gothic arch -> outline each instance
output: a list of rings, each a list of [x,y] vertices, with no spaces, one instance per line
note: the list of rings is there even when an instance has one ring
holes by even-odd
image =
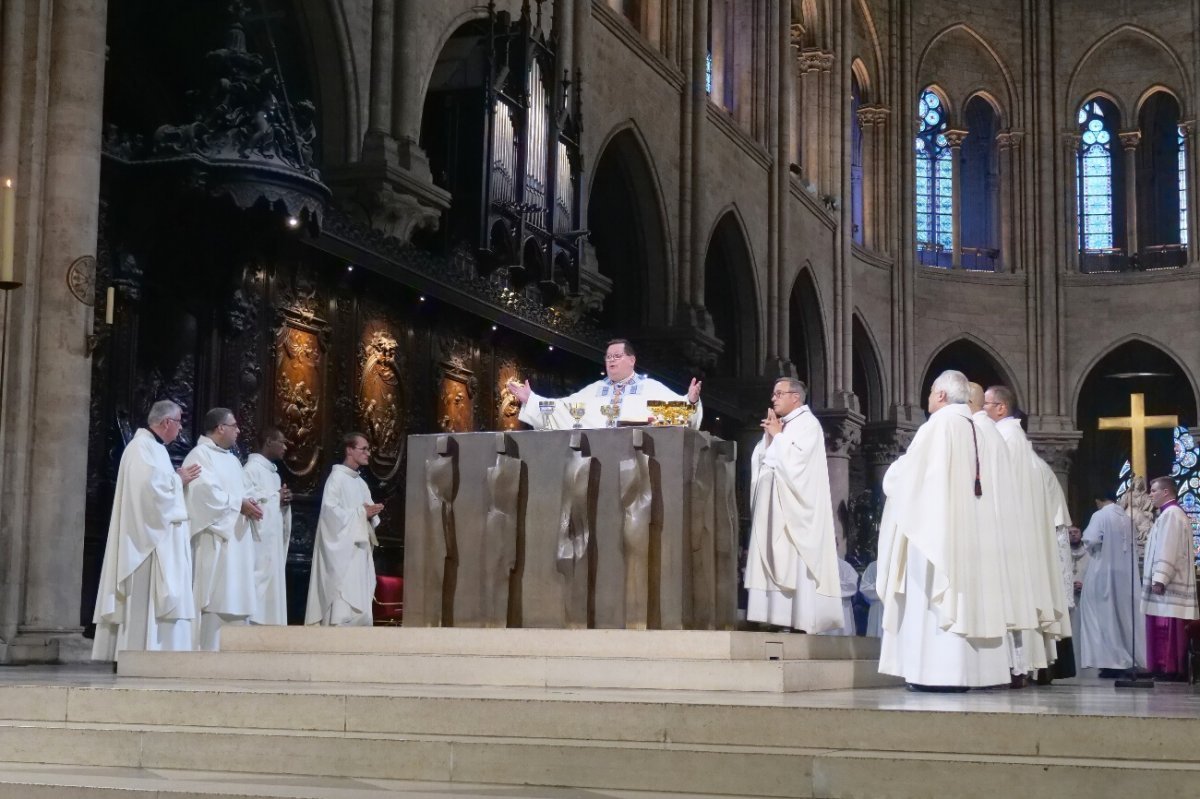
[[[1114,96],[1109,96],[1122,112],[1123,117],[1128,118],[1128,112],[1136,105],[1133,98],[1140,89],[1120,86],[1123,77],[1117,72],[1111,73],[1101,69],[1096,79],[1090,81],[1087,87],[1081,86],[1083,73],[1092,57],[1103,50],[1118,47],[1123,39],[1134,45],[1139,43],[1150,47],[1150,52],[1168,60],[1162,64],[1164,75],[1172,67],[1179,82],[1170,89],[1180,101],[1181,111],[1185,116],[1191,110],[1180,98],[1189,97],[1190,83],[1183,60],[1165,40],[1145,28],[1126,23],[1118,26],[1102,36],[1087,49],[1072,70],[1066,83],[1066,93],[1067,107],[1072,115],[1089,97],[1099,93],[1093,88],[1097,85],[1109,84]]]
[[[871,78],[871,74],[866,65],[860,57],[855,57],[852,62],[851,66],[852,74],[857,83],[859,88],[861,101],[864,105],[876,102],[877,94],[877,90]]]
[[[789,294],[789,358],[796,368],[800,378],[806,382],[809,388],[809,404],[818,407],[827,403],[829,350],[825,334],[826,327],[820,299],[820,294],[811,265],[807,261],[797,274]]]
[[[954,127],[958,124],[961,107],[957,108],[951,101],[949,94],[942,86],[936,83],[929,83],[919,90],[917,95],[919,100],[925,91],[929,91],[937,95],[941,103],[944,110],[945,119],[949,123],[950,127]],[[910,110],[915,116],[917,113],[917,109]]]
[[[882,421],[886,415],[887,405],[886,381],[884,377],[883,362],[879,355],[879,349],[869,328],[861,314],[856,309],[852,319],[852,378],[854,392],[859,399],[860,409],[868,421]]]
[[[871,96],[871,102],[880,102],[882,98],[886,96],[884,89],[884,77],[885,73],[883,52],[874,19],[866,0],[857,0],[855,6],[856,16],[860,17],[865,28],[867,41],[872,57],[873,69],[869,70],[870,74],[876,76],[876,80],[872,83]]]
[[[982,339],[970,333],[960,333],[945,341],[933,350],[922,371],[922,381],[919,399],[923,402],[934,379],[945,369],[959,369],[969,378],[987,388],[989,383],[1001,383],[1011,388],[1016,392],[1019,406],[1024,409],[1028,403],[1024,388],[1016,378],[1015,374],[997,349]]]
[[[975,91],[965,98],[963,105],[964,111],[971,101],[978,98],[990,105],[996,117],[998,129],[1003,129],[1010,124],[1009,118],[1001,102],[991,92],[981,89]]]
[[[713,321],[715,333],[726,346],[717,367],[719,373],[731,376],[745,376],[757,374],[762,360],[759,353],[761,324],[755,266],[744,222],[735,204],[719,213],[709,234],[705,257],[705,305]]]
[[[303,33],[308,42],[308,52],[312,55],[308,69],[319,95],[318,111],[321,121],[323,166],[343,164],[358,159],[364,127],[361,122],[360,93],[357,67],[346,20],[344,4],[322,2],[318,0],[300,0],[298,4]],[[319,68],[318,65],[336,65],[336,69]]]
[[[613,329],[632,330],[651,324],[650,314],[673,309],[676,281],[673,269],[665,209],[657,173],[642,136],[634,123],[627,122],[615,129],[601,147],[588,190],[587,219],[599,271],[614,282],[612,291],[606,299],[602,320]]]
[[[1184,106],[1182,98],[1171,88],[1163,84],[1154,84],[1143,91],[1135,103],[1133,118],[1138,119],[1145,104],[1153,95],[1160,93],[1164,93],[1172,97],[1179,107],[1181,119]]]
[[[1096,99],[1104,99],[1111,103],[1119,113],[1121,126],[1126,125],[1131,117],[1129,109],[1119,96],[1111,91],[1097,88],[1086,93],[1079,103],[1068,110],[1073,126],[1076,115],[1082,106]]]
[[[478,5],[469,10],[462,12],[447,23],[424,55],[418,94],[422,99],[415,124],[418,131],[423,129],[424,121],[424,109],[437,64],[450,40],[461,33],[471,23],[487,19],[486,6]],[[403,135],[401,131],[392,131],[395,136]]]
[[[994,67],[998,71],[1006,98],[1002,106],[1013,110],[1012,117],[1017,117],[1017,91],[1012,72],[994,47],[980,34],[970,26],[964,23],[957,23],[944,28],[934,35],[926,45],[917,60],[916,74],[920,77],[930,55],[941,40],[956,33],[963,33],[982,49],[990,59]],[[964,97],[976,93],[985,88],[996,89],[1001,87],[974,86],[966,87],[959,94]],[[935,80],[936,76],[931,75],[921,79]]]
[[[1080,403],[1085,384],[1100,363],[1116,351],[1127,344],[1138,343],[1146,345],[1158,350],[1173,362],[1183,375],[1190,389],[1192,402],[1200,406],[1200,387],[1195,376],[1185,363],[1170,346],[1155,338],[1144,334],[1130,334],[1115,340],[1098,350],[1080,371],[1072,390],[1070,405],[1074,423],[1078,424],[1077,410]]]

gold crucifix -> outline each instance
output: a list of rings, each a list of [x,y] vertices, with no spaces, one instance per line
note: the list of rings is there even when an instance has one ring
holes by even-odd
[[[1132,438],[1131,459],[1132,476],[1149,477],[1146,473],[1146,430],[1152,429],[1175,428],[1178,424],[1178,417],[1174,415],[1145,416],[1144,394],[1135,393],[1130,395],[1131,414],[1127,417],[1103,417],[1099,419],[1099,430],[1130,430]]]

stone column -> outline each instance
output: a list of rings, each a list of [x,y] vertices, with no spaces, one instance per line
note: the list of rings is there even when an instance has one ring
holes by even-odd
[[[1082,437],[1082,432],[1073,430],[1062,430],[1051,432],[1030,432],[1029,439],[1034,450],[1050,467],[1058,479],[1065,494],[1067,496],[1070,467]]]
[[[850,458],[861,442],[864,417],[852,409],[815,411],[824,429],[826,452],[838,555],[845,558],[846,550],[850,492]]]
[[[372,15],[371,68],[368,136],[378,133],[387,135],[391,134],[394,55],[393,45],[395,32],[394,21],[394,0],[374,0]]]
[[[835,132],[834,119],[841,120],[842,115],[835,112],[840,106],[840,96],[836,95],[833,85],[833,70],[836,56],[831,52],[821,52],[819,58],[818,84],[820,95],[820,144],[819,150],[820,158],[820,185],[826,194],[832,193],[838,184],[834,177],[835,171],[834,160],[837,149],[834,136],[841,137],[841,131]]]
[[[999,151],[1000,211],[1000,244],[999,271],[1019,272],[1013,233],[1014,229],[1015,187],[1015,161],[1014,152],[1019,140],[1019,133],[1008,131],[996,135],[996,140]]]
[[[963,141],[968,134],[966,130],[952,130],[945,132],[951,155],[952,217],[952,268],[961,268],[961,211],[962,207],[961,174],[961,146]]]
[[[799,51],[799,68],[801,79],[801,122],[803,129],[801,148],[803,155],[803,175],[806,182],[815,192],[824,188],[821,183],[821,151],[823,144],[820,81],[820,68],[823,58],[822,51],[810,48]]]
[[[90,267],[79,270],[94,277],[98,220],[107,0],[62,0],[56,4],[51,25],[44,194],[40,222],[44,246],[31,282],[38,283],[35,373],[22,376],[35,386],[32,409],[33,451],[29,460],[28,518],[26,529],[28,554],[18,643],[25,643],[30,659],[43,659],[55,654],[63,660],[87,659],[90,647],[82,637],[79,617],[85,505],[86,459],[77,456],[88,437],[91,384],[86,338],[92,324],[92,308],[75,298],[68,280],[69,269],[82,258],[91,258]]]
[[[774,149],[769,198],[774,229],[769,231],[768,288],[767,313],[768,320],[765,352],[770,365],[769,370],[781,374],[790,372],[790,360],[786,345],[788,317],[787,288],[784,282],[788,261],[790,193],[790,163],[792,126],[790,117],[792,90],[791,32],[791,0],[776,0],[774,10],[778,18],[777,38],[770,62],[770,74],[777,76],[772,97],[771,136]]]
[[[889,110],[879,105],[862,106],[858,112],[858,119],[862,126],[863,170],[863,245],[877,251],[883,251],[886,235],[884,227],[887,203],[884,187],[886,183],[884,167],[886,158],[886,124]]]
[[[1141,136],[1140,131],[1129,131],[1118,134],[1124,152],[1125,166],[1126,236],[1126,252],[1131,258],[1139,253],[1138,236],[1137,205],[1137,162],[1136,155]]]
[[[868,476],[872,488],[880,488],[887,470],[908,448],[916,431],[916,427],[888,421],[870,423],[865,426],[862,436],[862,444],[868,467]]]
[[[708,7],[706,3],[695,3],[693,10],[691,81],[692,87],[691,143],[690,162],[682,167],[690,170],[691,262],[680,266],[691,269],[691,293],[689,298],[691,309],[690,327],[706,330],[710,327],[704,307],[705,283],[704,269],[707,231],[705,209],[706,186],[702,178],[703,174],[708,104],[705,82],[707,67],[707,53]],[[714,93],[716,67],[714,62]]]
[[[1065,236],[1065,252],[1068,271],[1079,272],[1082,268],[1081,250],[1083,245],[1080,229],[1081,222],[1078,193],[1077,158],[1081,137],[1078,132],[1068,132],[1063,135],[1063,174],[1070,178],[1064,182],[1067,193],[1063,211],[1063,224],[1069,235]]]
[[[1197,182],[1200,178],[1200,160],[1197,155],[1196,148],[1197,141],[1195,120],[1186,120],[1178,123],[1184,138],[1188,207],[1187,217],[1189,241],[1188,248],[1188,263],[1195,262],[1200,249],[1197,244],[1200,233],[1200,201],[1198,201]]]

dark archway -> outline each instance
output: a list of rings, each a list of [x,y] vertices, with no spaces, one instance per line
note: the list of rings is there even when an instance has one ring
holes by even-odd
[[[954,369],[963,372],[968,379],[986,388],[993,385],[1006,385],[1016,392],[1019,407],[1025,402],[1020,387],[1016,385],[1010,371],[1000,360],[981,345],[970,339],[962,338],[953,341],[942,347],[930,361],[923,377],[919,399],[923,406],[934,381],[943,371]]]
[[[999,116],[992,104],[981,95],[976,95],[967,102],[964,112],[964,119],[969,133],[962,145],[961,156],[961,258],[964,268],[994,271],[999,257],[1000,239],[999,165],[996,137],[999,123]]]
[[[1186,260],[1187,254],[1181,243],[1181,233],[1184,229],[1181,218],[1181,195],[1186,193],[1186,179],[1180,179],[1186,163],[1184,140],[1179,128],[1180,110],[1176,97],[1165,91],[1158,91],[1149,96],[1141,107],[1138,119],[1141,136],[1137,149],[1137,192],[1138,244],[1142,267],[1151,268],[1182,265]]]
[[[605,147],[597,163],[588,204],[588,226],[599,272],[613,281],[612,291],[605,302],[600,321],[609,329],[630,334],[650,324],[649,313],[660,314],[667,305],[669,265],[661,202],[651,164],[636,133],[628,128],[614,135]]]
[[[1119,471],[1129,455],[1131,440],[1129,433],[1114,431],[1097,432],[1099,417],[1127,417],[1130,412],[1130,394],[1141,393],[1145,395],[1145,412],[1152,415],[1177,414],[1182,425],[1190,427],[1197,425],[1197,402],[1192,383],[1176,360],[1161,348],[1147,342],[1136,340],[1118,345],[1098,360],[1082,381],[1076,404],[1076,426],[1084,433],[1072,466],[1070,483],[1074,502],[1073,509],[1087,511],[1079,521],[1086,521],[1092,494],[1104,489],[1117,490]],[[1169,474],[1174,461],[1172,430],[1147,431],[1147,467],[1150,477]]]
[[[880,360],[867,328],[859,316],[855,313],[852,323],[852,388],[860,403],[860,410],[868,422],[884,420],[886,413],[884,386]]]
[[[705,305],[712,319],[714,331],[724,345],[724,350],[718,361],[716,373],[728,376],[741,376],[758,373],[759,360],[755,351],[758,337],[758,315],[753,282],[753,263],[745,233],[735,212],[731,210],[723,215],[712,233],[705,258]]]
[[[799,376],[809,386],[809,404],[815,407],[822,407],[827,402],[827,372],[824,327],[818,291],[810,270],[806,268],[801,270],[793,286],[789,301],[789,357]]]

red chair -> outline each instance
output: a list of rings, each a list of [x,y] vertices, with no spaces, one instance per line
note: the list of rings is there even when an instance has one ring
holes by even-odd
[[[403,577],[377,575],[377,583],[373,603],[373,619],[375,625],[386,626],[398,626],[402,624],[403,614]]]

